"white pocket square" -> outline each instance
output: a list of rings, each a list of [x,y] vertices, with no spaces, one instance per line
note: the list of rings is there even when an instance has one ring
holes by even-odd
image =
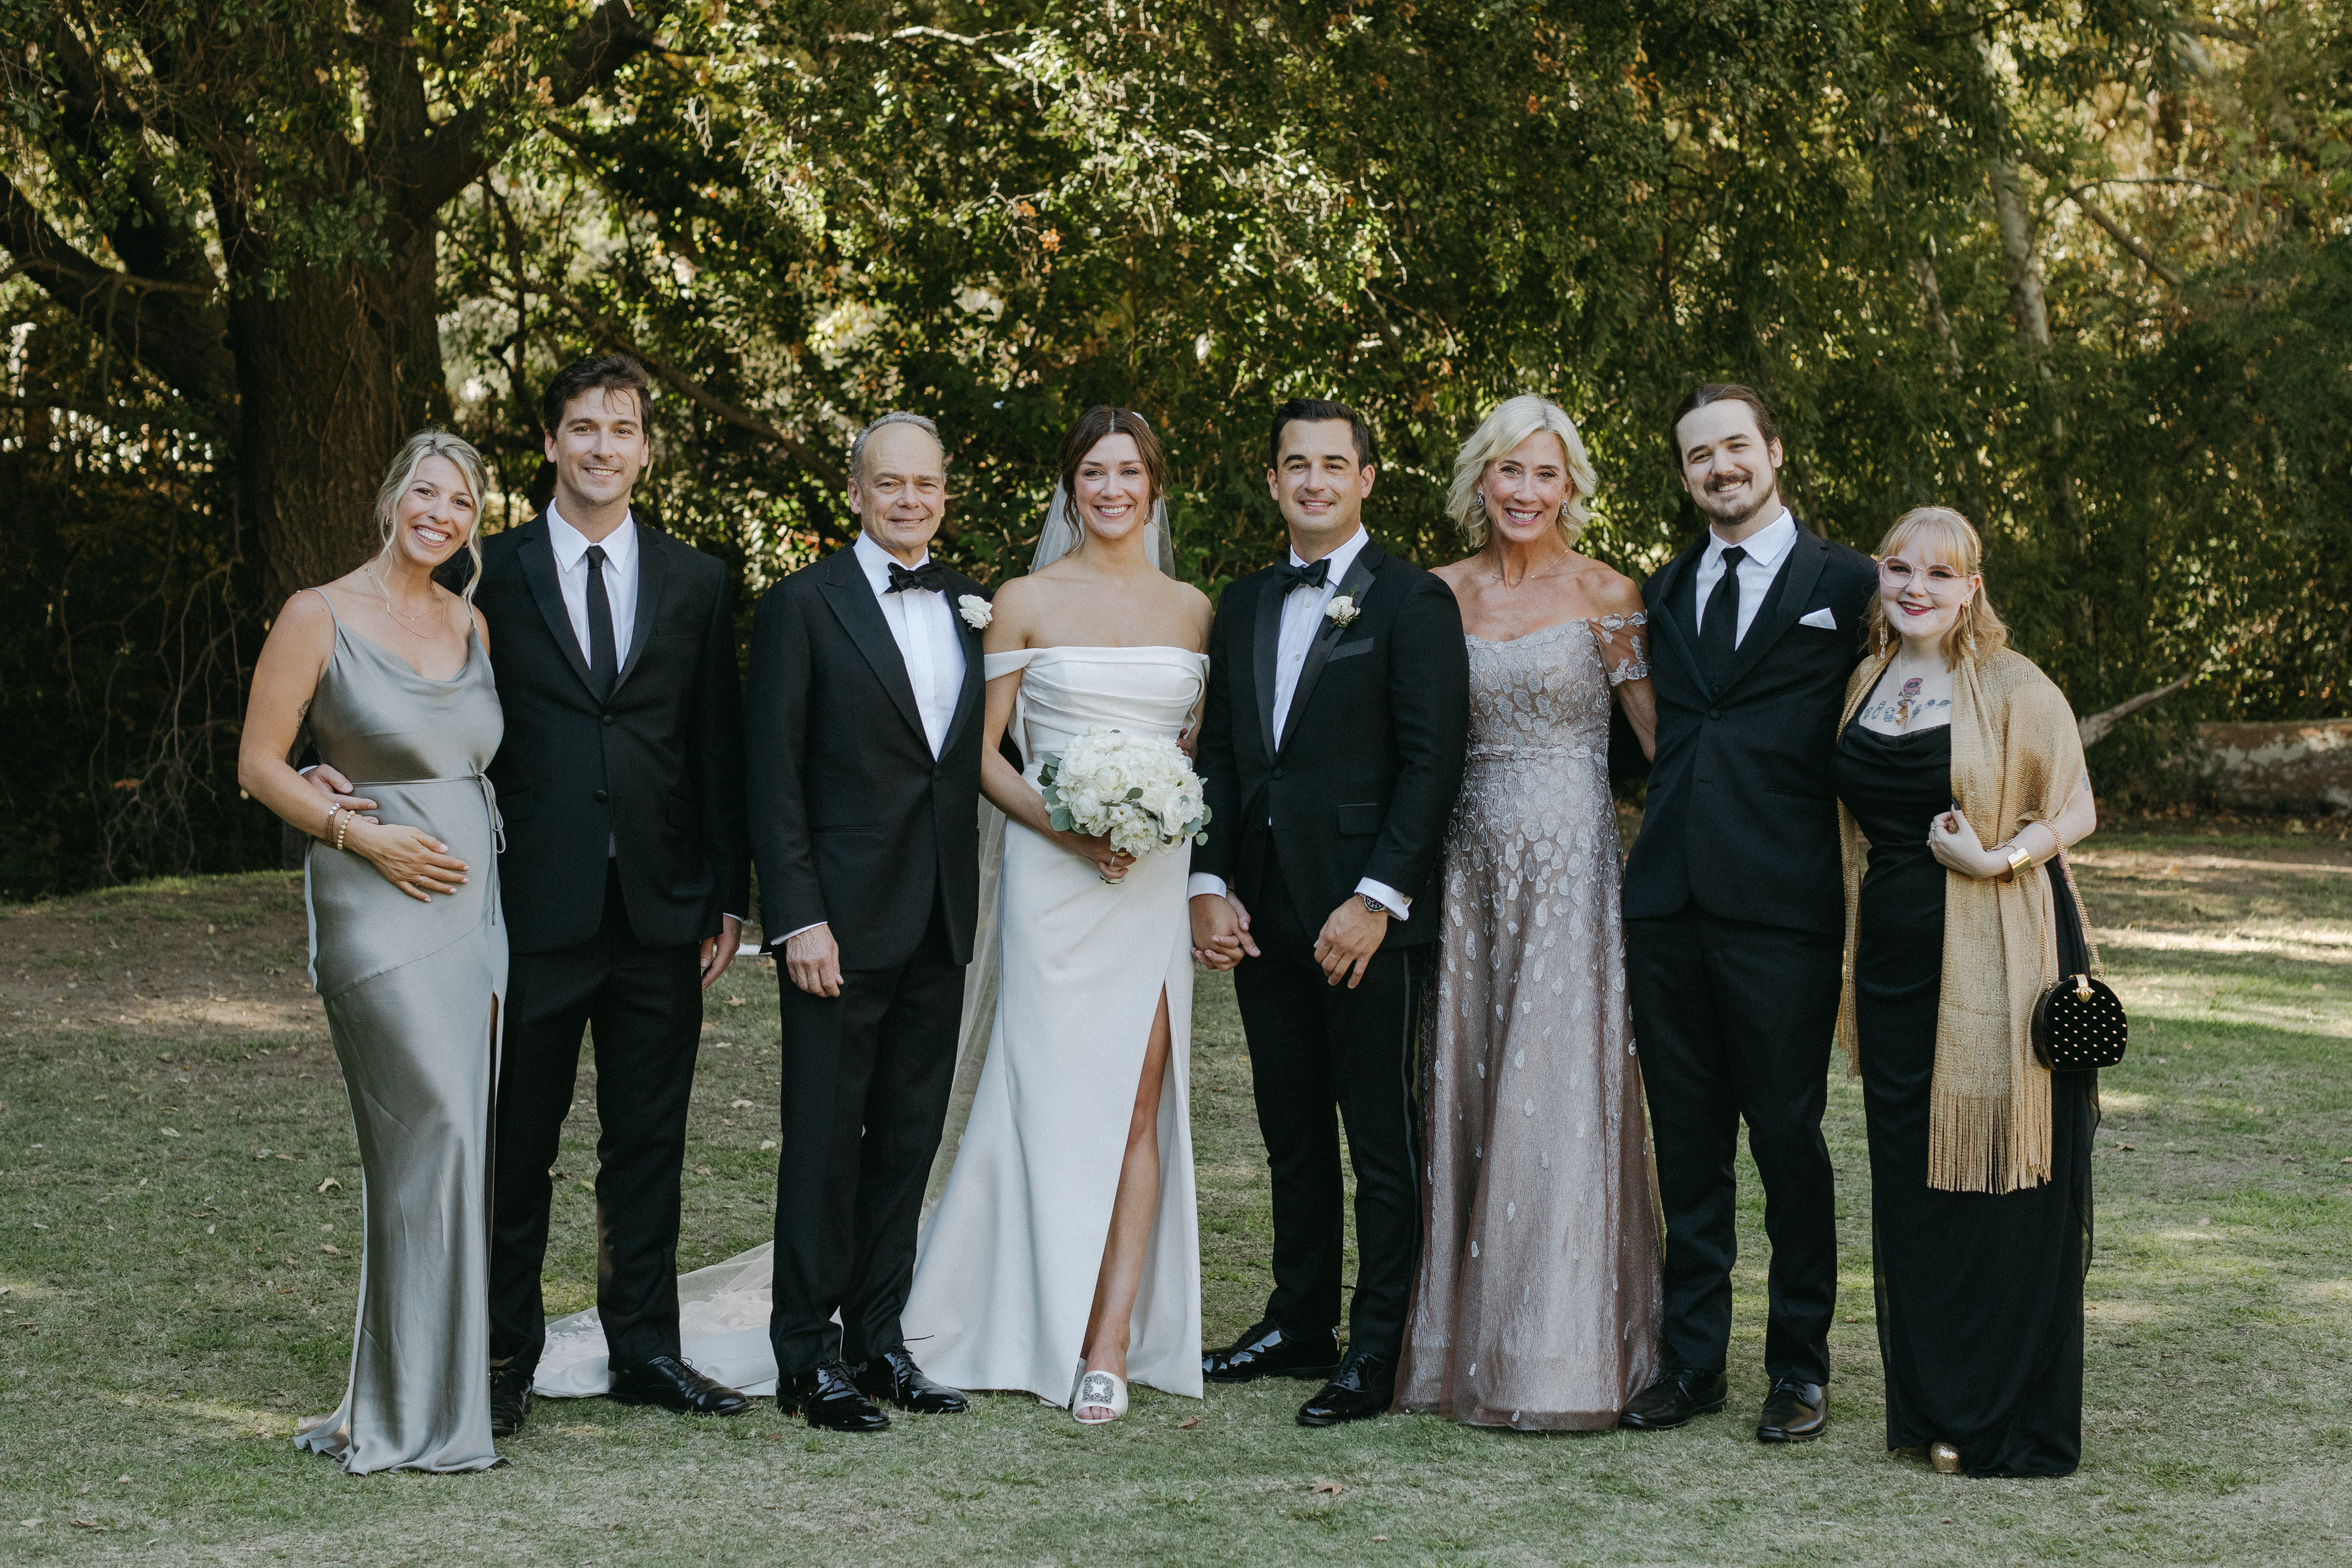
[[[1822,607],[1801,616],[1798,625],[1832,630],[1837,629],[1837,624],[1830,607]]]

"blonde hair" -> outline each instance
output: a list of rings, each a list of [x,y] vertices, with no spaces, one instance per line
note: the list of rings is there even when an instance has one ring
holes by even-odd
[[[1561,442],[1570,489],[1557,521],[1565,541],[1573,543],[1591,519],[1591,500],[1597,490],[1597,477],[1574,422],[1559,406],[1533,394],[1512,397],[1496,405],[1458,451],[1445,508],[1474,549],[1484,548],[1489,527],[1479,490],[1486,468],[1538,433],[1549,432]]]
[[[1973,525],[1958,510],[1938,505],[1916,508],[1898,518],[1881,542],[1874,558],[1882,561],[1917,538],[1927,538],[1942,546],[1941,558],[1965,576],[1979,578],[1976,592],[1962,607],[1940,648],[1948,669],[1956,669],[1963,658],[1975,660],[2007,647],[2008,633],[1981,582],[1982,541]],[[1874,651],[1884,652],[1895,637],[1886,619],[1883,596],[1874,594],[1866,612],[1867,637]]]
[[[487,504],[487,468],[483,458],[471,444],[446,430],[429,427],[411,435],[394,457],[375,498],[373,510],[382,539],[377,560],[390,551],[394,538],[397,505],[424,461],[432,457],[441,457],[458,468],[475,500],[475,521],[467,536],[465,547],[473,569],[460,596],[470,605],[483,570],[480,540],[482,517]]]

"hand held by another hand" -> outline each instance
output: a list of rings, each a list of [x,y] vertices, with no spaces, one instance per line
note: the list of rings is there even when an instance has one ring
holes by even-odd
[[[1221,971],[1233,969],[1244,956],[1255,957],[1260,955],[1249,931],[1249,918],[1242,904],[1230,894],[1206,893],[1193,896],[1189,901],[1192,936],[1192,952],[1195,961],[1209,968]]]

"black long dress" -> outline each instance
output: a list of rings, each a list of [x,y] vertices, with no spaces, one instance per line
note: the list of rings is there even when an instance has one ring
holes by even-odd
[[[1842,735],[1833,762],[1836,790],[1871,844],[1861,899],[1854,998],[1872,1169],[1874,1275],[1889,1449],[1951,1442],[1970,1476],[2066,1476],[2079,1466],[2084,1344],[2083,1284],[2091,1249],[2090,1154],[2096,1117],[2096,1073],[2058,1074],[2053,1080],[2053,1170],[2048,1184],[2003,1194],[1940,1192],[1927,1185],[1930,1091],[1936,1050],[1947,876],[1927,844],[1929,822],[1951,803],[1949,728],[1885,737],[1854,723]],[[2078,913],[2064,881],[2053,882],[2062,970],[2079,973],[2085,952]]]

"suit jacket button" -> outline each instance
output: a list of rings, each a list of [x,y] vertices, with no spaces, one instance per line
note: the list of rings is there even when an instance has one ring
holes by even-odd
[[[1711,721],[1720,720],[1721,716],[1719,709],[1710,708],[1706,713],[1706,717]]]
[[[593,799],[599,804],[605,804],[608,799],[608,791],[602,789],[598,789],[593,794]]]
[[[1281,780],[1284,775],[1281,768],[1278,765],[1271,770],[1271,777],[1276,780]]]
[[[602,715],[602,723],[606,726],[612,725],[614,721],[614,716],[608,712]]]

